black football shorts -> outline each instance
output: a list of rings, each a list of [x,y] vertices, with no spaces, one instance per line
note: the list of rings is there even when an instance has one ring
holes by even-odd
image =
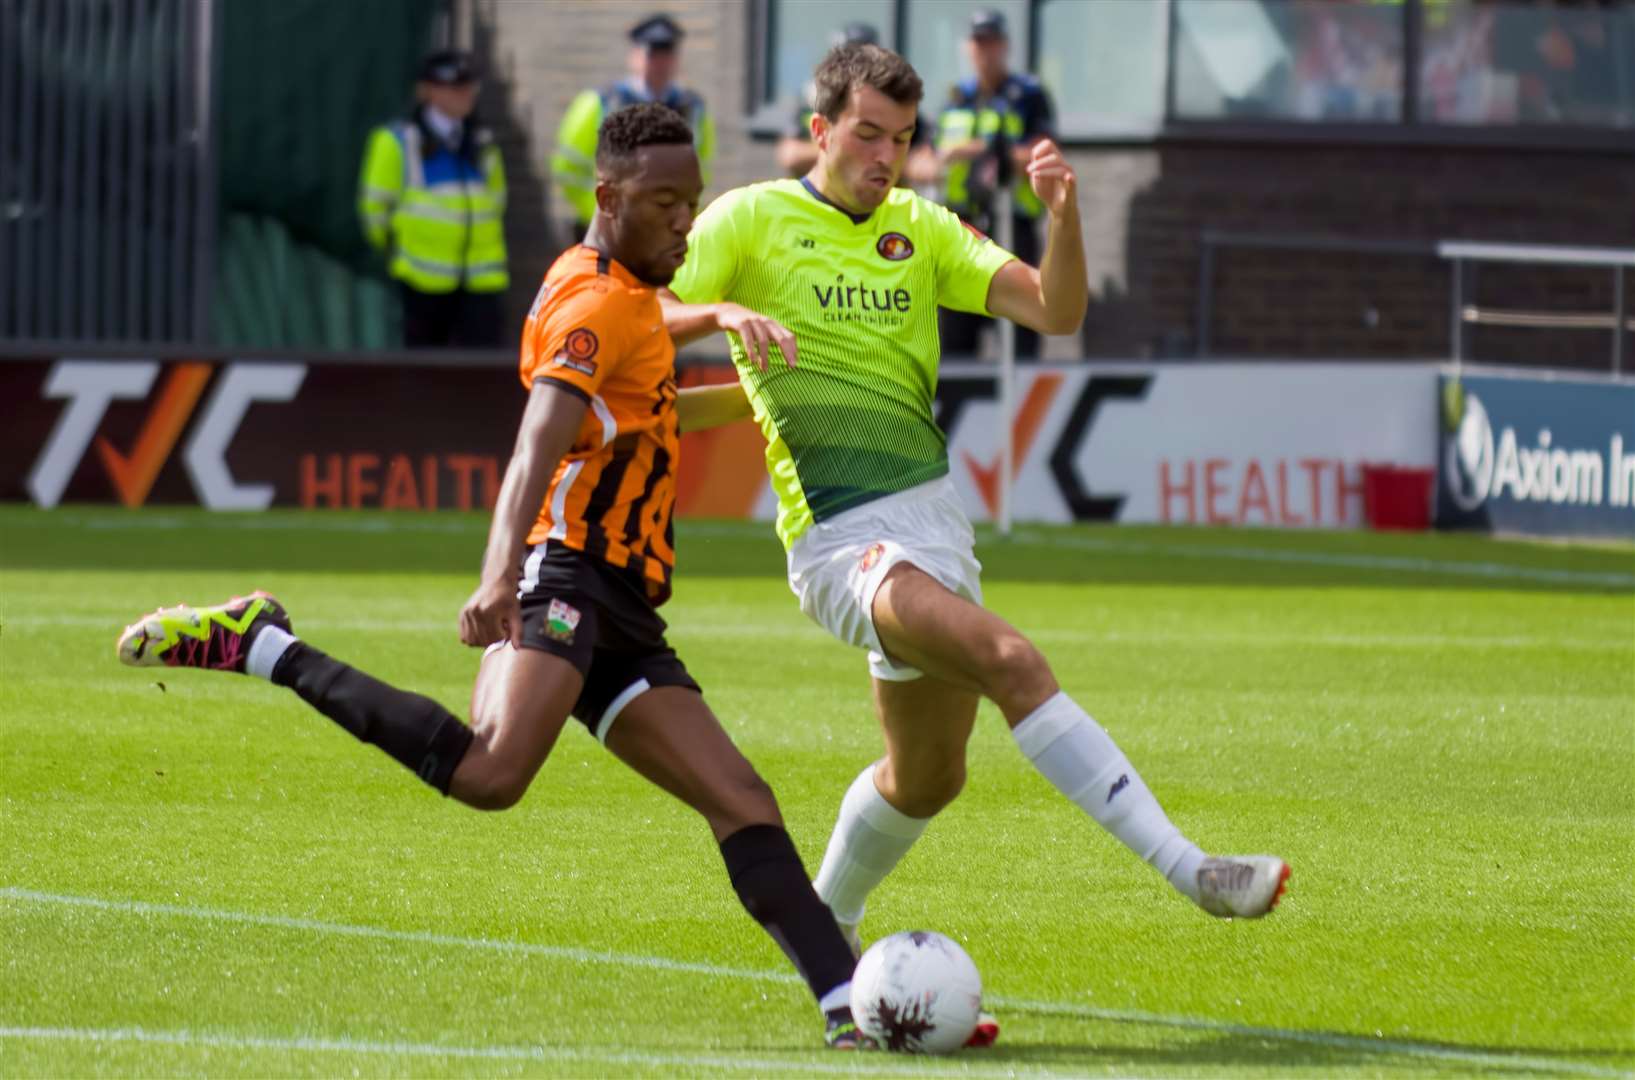
[[[701,690],[665,639],[666,624],[648,599],[639,579],[595,557],[554,542],[537,546],[528,557],[519,590],[523,620],[522,645],[561,657],[573,664],[586,680],[571,714],[603,742],[613,721],[626,705],[648,689],[669,685]]]

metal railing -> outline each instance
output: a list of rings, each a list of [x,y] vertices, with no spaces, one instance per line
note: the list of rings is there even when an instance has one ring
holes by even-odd
[[[1612,373],[1622,375],[1628,334],[1635,329],[1635,320],[1626,316],[1625,270],[1635,266],[1635,249],[1624,249],[1533,244],[1444,241],[1436,244],[1436,254],[1452,264],[1451,325],[1452,358],[1457,366],[1465,361],[1465,325],[1478,324],[1551,329],[1602,329],[1611,331]],[[1544,312],[1483,308],[1465,302],[1466,265],[1485,262],[1609,268],[1613,276],[1614,306],[1612,312]]]
[[[1199,263],[1195,312],[1196,355],[1204,359],[1213,356],[1214,286],[1219,251],[1226,249],[1294,251],[1439,258],[1451,263],[1450,357],[1457,366],[1468,360],[1467,324],[1559,330],[1610,330],[1610,368],[1614,375],[1622,375],[1629,352],[1628,337],[1635,332],[1635,318],[1629,315],[1625,272],[1635,266],[1635,249],[1468,241],[1375,240],[1308,234],[1262,234],[1204,230],[1199,237]],[[1470,300],[1469,267],[1484,262],[1506,262],[1545,266],[1606,267],[1612,274],[1613,310],[1565,312],[1479,306]]]
[[[180,343],[207,338],[215,225],[215,195],[210,78],[212,11],[210,0],[10,0],[0,5],[0,339],[50,338]]]

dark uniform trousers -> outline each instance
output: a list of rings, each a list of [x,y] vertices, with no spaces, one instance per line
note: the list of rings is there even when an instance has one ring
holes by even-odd
[[[939,332],[942,356],[950,358],[975,357],[979,352],[981,330],[986,326],[998,326],[993,318],[942,308],[939,312]],[[1042,256],[1042,243],[1039,232],[1041,221],[1017,215],[1013,218],[1011,251],[1026,264],[1037,266]],[[1036,332],[1018,324],[1015,330],[1016,356],[1018,360],[1038,359],[1041,339]]]

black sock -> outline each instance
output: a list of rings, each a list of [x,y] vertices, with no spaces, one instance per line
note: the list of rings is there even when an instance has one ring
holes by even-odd
[[[781,947],[818,998],[851,979],[856,959],[828,909],[817,897],[791,838],[781,826],[751,825],[728,836],[720,845],[730,880],[744,907]]]
[[[374,744],[416,774],[422,780],[446,795],[453,773],[473,740],[472,730],[430,698],[392,687],[298,640],[288,647],[273,669],[271,682],[293,689],[304,700],[363,742]]]

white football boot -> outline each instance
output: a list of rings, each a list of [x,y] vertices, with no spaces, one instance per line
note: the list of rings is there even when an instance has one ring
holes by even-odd
[[[1257,918],[1270,913],[1285,892],[1291,869],[1283,860],[1272,856],[1249,856],[1207,857],[1197,871],[1199,894],[1198,904],[1209,914],[1226,918]]]

